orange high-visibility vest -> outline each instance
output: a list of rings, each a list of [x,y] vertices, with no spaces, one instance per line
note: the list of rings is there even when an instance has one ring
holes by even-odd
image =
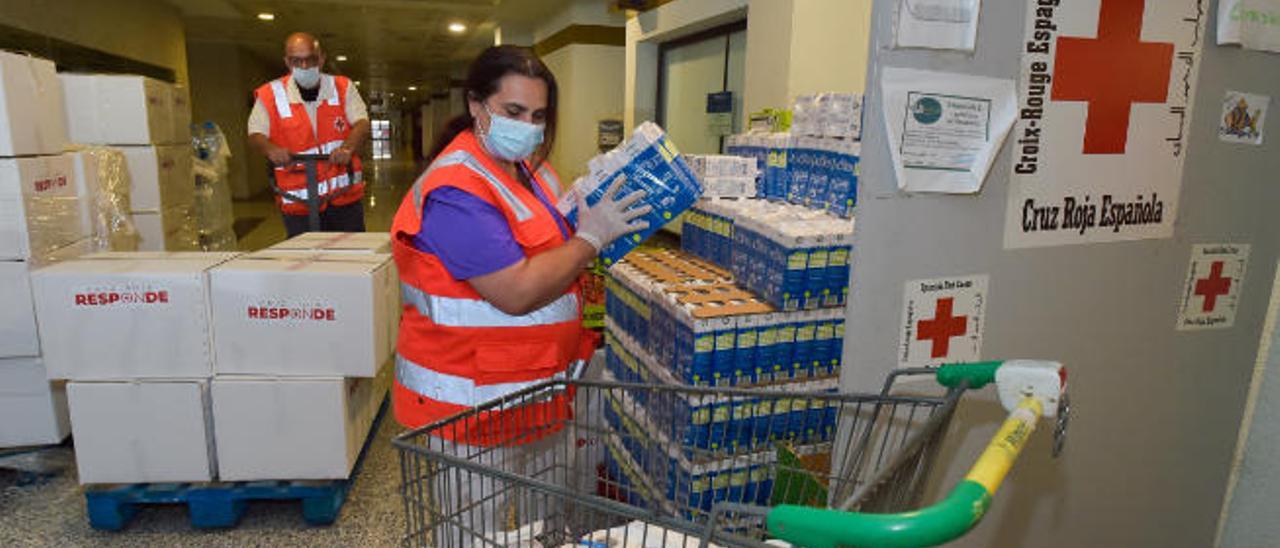
[[[485,300],[465,281],[454,279],[437,256],[415,249],[411,240],[421,230],[424,201],[433,190],[445,186],[458,188],[501,210],[526,257],[532,257],[564,244],[566,239],[558,227],[554,209],[545,207],[531,191],[509,177],[484,151],[471,130],[461,133],[432,163],[402,201],[392,225],[393,254],[399,272],[404,305],[397,346],[396,379],[392,389],[396,421],[409,428],[430,424],[492,400],[508,396],[545,380],[562,378],[590,355],[592,341],[581,324],[582,296],[576,281],[556,300],[524,316],[507,315]],[[569,394],[563,392],[538,395],[536,404],[524,399],[472,417],[456,425],[432,431],[433,435],[472,445],[526,443],[558,429],[558,424],[570,417]],[[554,172],[545,164],[535,172],[534,182],[550,200],[559,184]]]
[[[346,98],[350,83],[349,78],[324,74],[322,78],[330,80],[337,93],[317,106],[316,125],[314,132],[306,108],[300,103],[290,103],[287,92],[289,75],[260,86],[254,95],[270,115],[270,141],[296,154],[329,154],[341,146],[350,133],[352,125],[346,118]],[[332,200],[332,205],[339,206],[355,203],[362,199],[364,192],[361,164],[353,154],[351,168],[352,176],[348,175],[347,166],[335,165],[324,162],[317,163],[317,187],[320,195],[324,196],[340,191],[347,191]],[[301,199],[307,199],[305,168],[301,165],[275,168],[275,178],[280,188]],[[287,202],[278,196],[276,200],[284,213],[291,215],[304,215],[308,213],[307,204],[298,202]]]

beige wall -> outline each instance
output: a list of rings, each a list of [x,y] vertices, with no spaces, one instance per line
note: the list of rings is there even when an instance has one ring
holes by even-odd
[[[172,69],[178,83],[188,83],[188,68],[184,29],[178,10],[166,2],[154,0],[1,0],[0,5],[0,19],[4,24],[128,58]]]
[[[563,184],[568,185],[577,177],[586,174],[586,162],[598,153],[597,124],[601,119],[622,119],[624,88],[624,48],[615,46],[575,44],[561,48],[547,55],[544,60],[555,75],[560,90],[557,140],[551,156],[552,164],[559,174]]]
[[[248,198],[267,191],[267,173],[264,158],[248,145],[246,125],[254,88],[283,73],[278,61],[262,59],[235,44],[191,42],[186,46],[189,58],[192,96],[192,120],[196,123],[211,120],[220,126],[227,137],[229,150],[232,154],[229,164],[229,182],[234,198]]]

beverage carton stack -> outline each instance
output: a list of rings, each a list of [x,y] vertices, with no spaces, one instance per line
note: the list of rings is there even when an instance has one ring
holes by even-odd
[[[793,105],[791,131],[783,133],[755,132],[731,136],[727,141],[727,152],[731,155],[755,158],[760,175],[755,196],[773,201],[783,201],[815,209],[823,209],[842,217],[852,217],[856,199],[861,129],[862,101],[859,95],[844,93],[824,93],[798,96]]]
[[[652,211],[642,218],[648,222],[648,228],[628,235],[613,242],[601,250],[600,257],[605,266],[611,266],[659,229],[672,221],[691,206],[704,193],[697,177],[661,128],[649,122],[645,122],[636,128],[633,134],[626,142],[606,153],[595,157],[588,162],[588,174],[577,180],[558,202],[558,210],[576,224],[578,196],[584,197],[587,205],[592,206],[604,198],[606,193],[620,178],[625,179],[615,197],[622,197],[637,190],[643,190],[647,193],[643,203],[652,206]]]
[[[197,234],[192,215],[195,182],[192,167],[193,155],[191,142],[189,102],[185,88],[136,75],[80,74],[62,73],[59,77],[65,90],[64,107],[70,141],[80,144],[114,146],[124,153],[130,177],[129,199],[133,220],[140,237],[138,248],[142,250],[198,250]]]
[[[99,253],[40,270],[33,276],[40,332],[46,336],[48,376],[66,382],[81,484],[336,479],[348,477],[389,387],[399,299],[386,237],[328,235],[316,244],[293,243],[251,254],[179,252]],[[333,244],[324,239],[341,238],[346,244]]]
[[[79,184],[72,156],[66,153],[66,128],[61,107],[62,90],[52,61],[0,51],[0,304],[0,408],[0,448],[58,443],[69,433],[64,387],[47,379],[42,351],[48,349],[39,336],[30,278],[35,269],[93,251],[81,214],[84,201],[78,191]]]
[[[793,392],[834,391],[842,354],[844,314],[839,308],[781,311],[735,283],[732,272],[677,250],[647,249],[633,253],[611,269],[607,287],[606,378],[620,381],[706,387],[756,387]],[[758,401],[736,400],[731,410],[722,398],[685,396],[650,397],[646,391],[610,390],[604,403],[605,418],[616,433],[606,450],[606,465],[614,479],[628,485],[628,476],[643,476],[661,500],[632,500],[638,505],[677,503],[681,508],[709,510],[714,501],[768,500],[772,478],[767,477],[776,456],[772,443],[783,439],[803,454],[827,452],[835,421],[833,409],[801,409]],[[727,490],[729,486],[752,493],[750,497]]]
[[[756,181],[759,176],[755,160],[744,156],[721,155],[685,155],[687,162],[704,189],[703,197],[738,197],[747,198],[756,196]]]

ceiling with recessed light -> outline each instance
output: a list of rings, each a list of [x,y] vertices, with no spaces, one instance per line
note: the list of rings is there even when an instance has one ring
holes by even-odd
[[[507,34],[514,28],[521,34],[531,35],[534,27],[569,4],[568,0],[168,0],[182,11],[188,41],[239,44],[268,61],[280,59],[283,39],[290,32],[307,31],[318,36],[330,62],[327,70],[360,80],[363,90],[425,96],[445,86],[451,77],[459,76],[476,53],[493,43],[494,29],[501,26]],[[451,32],[450,26],[456,23],[466,27],[462,32]],[[273,14],[273,21],[260,20],[259,14]],[[346,61],[337,61],[337,55],[345,55]]]

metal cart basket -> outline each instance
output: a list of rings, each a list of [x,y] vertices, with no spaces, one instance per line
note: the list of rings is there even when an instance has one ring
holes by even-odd
[[[1057,364],[1030,361],[1032,375],[1015,375],[1019,387],[1000,386],[1014,394],[1010,417],[965,481],[942,502],[930,508],[895,515],[918,506],[947,427],[963,392],[996,381],[998,372],[1013,361],[898,370],[889,376],[880,394],[838,394],[816,382],[748,389],[712,388],[616,382],[609,373],[603,381],[568,380],[543,383],[396,437],[404,479],[401,487],[407,523],[404,545],[451,547],[489,546],[562,547],[764,546],[767,539],[781,539],[799,546],[913,546],[937,544],[961,535],[982,517],[994,492],[1041,416],[1059,416],[1065,428],[1065,375]],[[449,443],[499,410],[534,409],[566,394],[574,400],[573,411],[536,432],[514,429],[487,447]]]

